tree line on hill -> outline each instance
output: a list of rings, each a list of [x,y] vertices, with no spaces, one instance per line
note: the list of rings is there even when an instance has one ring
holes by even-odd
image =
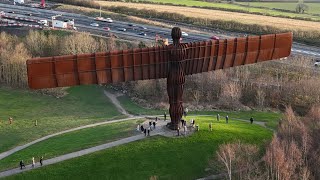
[[[303,114],[314,104],[320,102],[320,80],[319,71],[312,68],[311,59],[300,56],[293,56],[282,62],[276,61],[238,67],[206,73],[187,76],[183,100],[190,109],[200,110],[222,108],[235,110],[252,108],[257,109],[271,108],[280,109],[284,109],[285,106],[290,105],[298,112]],[[116,49],[120,50],[135,47],[145,47],[144,43],[121,43],[112,38],[108,39],[95,38],[86,33],[81,33],[66,35],[62,37],[49,32],[39,31],[31,31],[26,36],[21,38],[2,32],[0,35],[0,84],[15,87],[19,87],[23,88],[27,87],[26,64],[26,60],[33,57],[40,57],[82,53],[103,52]],[[168,108],[168,98],[166,90],[166,79],[159,80],[150,80],[122,83],[116,86],[123,88],[134,101],[146,107],[161,108]],[[48,92],[54,95],[60,95],[65,93],[60,88],[55,90],[44,90],[40,92]]]
[[[215,156],[218,159],[220,170],[226,173],[226,179],[250,179],[263,180],[267,179],[284,180],[291,179],[296,180],[300,179],[307,180],[314,180],[320,178],[320,171],[319,167],[320,163],[320,141],[318,140],[320,133],[320,106],[312,106],[306,116],[300,117],[295,114],[291,107],[286,107],[284,118],[279,122],[278,131],[273,137],[271,143],[267,147],[262,158],[259,154],[259,148],[254,145],[246,144],[239,142],[221,145]]]
[[[256,64],[243,66],[194,75],[186,77],[186,82],[184,88],[184,94],[183,99],[186,107],[195,110],[206,110],[219,108],[235,110],[252,108],[257,109],[273,108],[283,110],[287,105],[291,105],[298,113],[304,114],[313,104],[320,103],[320,81],[319,70],[313,68],[312,59],[301,56],[294,56],[287,59],[288,60],[267,62]],[[129,82],[122,86],[135,102],[147,107],[160,108],[168,108],[168,98],[166,90],[166,79],[161,80],[150,80],[134,82]]]
[[[56,33],[55,34],[49,31],[31,31],[24,37],[17,37],[4,32],[0,32],[0,84],[1,84],[13,87],[25,88],[27,87],[27,83],[26,60],[31,58],[38,57],[56,56],[61,55],[84,53],[103,52],[116,49],[125,49],[139,46],[135,43],[126,43],[118,42],[113,38],[106,39],[93,37],[89,34],[85,33],[80,33],[65,35],[62,36]],[[61,94],[61,90],[55,90],[54,92]]]

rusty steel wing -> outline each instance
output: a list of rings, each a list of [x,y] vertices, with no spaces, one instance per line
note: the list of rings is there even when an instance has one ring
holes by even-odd
[[[187,55],[185,70],[185,74],[189,75],[198,73],[211,71],[237,66],[255,63],[281,58],[289,56],[291,52],[292,40],[292,33],[284,33],[282,34],[275,34],[256,36],[252,36],[241,38],[228,39],[208,41],[202,42],[194,42],[188,44]]]
[[[28,83],[30,88],[35,89],[49,88],[71,86],[87,84],[106,84],[129,81],[166,78],[168,67],[168,59],[167,46],[160,46],[162,47],[142,48],[130,50],[117,51],[102,53],[83,54],[77,55],[60,56],[43,58],[32,59],[27,61],[28,77]]]
[[[168,72],[170,56],[170,50],[171,46],[156,47],[119,51],[114,51],[103,53],[82,54],[31,59],[27,61],[28,77],[29,88],[36,89],[72,86],[86,84],[106,84],[129,81],[166,78]],[[282,34],[277,34],[257,36],[250,36],[246,38],[238,38],[223,40],[217,40],[202,42],[188,43],[184,63],[185,75],[189,75],[193,74],[242,65],[255,63],[289,56],[291,51],[292,41],[292,33],[286,33]]]

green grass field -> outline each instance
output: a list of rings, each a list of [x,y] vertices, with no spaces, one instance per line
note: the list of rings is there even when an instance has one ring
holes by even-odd
[[[260,6],[263,7],[278,8],[288,10],[295,10],[296,3],[277,3],[251,2],[248,4],[252,7],[246,7],[235,4],[223,3],[216,3],[194,0],[147,0],[148,1],[160,3],[168,3],[176,5],[181,5],[198,7],[202,7],[217,8],[225,10],[239,10],[251,13],[257,13],[255,12],[266,14],[266,15],[284,17],[284,16],[294,18],[309,18],[313,20],[320,21],[320,16],[316,16],[311,14],[320,14],[320,3],[305,3],[310,6],[309,7],[309,11],[304,14],[300,14],[280,11],[269,9],[256,8]],[[248,5],[246,1],[241,4]],[[146,0],[141,0],[141,1],[145,1]]]
[[[168,114],[168,110],[163,110],[149,109],[144,108],[138,105],[131,101],[131,99],[127,96],[119,96],[117,99],[126,110],[129,113],[135,115],[160,115],[164,114],[165,111],[167,111],[167,115]]]
[[[297,3],[287,2],[250,2],[249,5],[253,7],[261,7],[274,8],[288,10],[295,11]],[[307,13],[305,14],[320,14],[320,2],[318,3],[304,3],[309,6],[309,10],[305,12]],[[247,1],[240,4],[248,5]]]
[[[122,117],[107,97],[104,96],[103,92],[103,88],[96,86],[81,86],[68,89],[68,95],[62,98],[58,99],[54,97],[42,95],[28,91],[3,88],[0,88],[0,153],[14,147],[52,133],[80,126],[118,117]],[[14,119],[13,124],[9,125],[8,120],[10,116]],[[38,123],[38,126],[34,126],[36,119]]]
[[[77,151],[109,142],[122,138],[134,135],[139,133],[135,129],[138,123],[142,123],[142,120],[130,120],[130,121],[108,124],[90,128],[79,130],[61,135],[57,136],[35,144],[27,148],[17,152],[13,154],[8,157],[1,160],[0,167],[0,171],[17,167],[21,159],[27,164],[31,164],[31,157],[35,157],[37,162],[42,155],[46,159],[52,158],[61,155]]]
[[[218,146],[224,143],[240,140],[246,143],[256,144],[260,147],[264,147],[265,143],[270,140],[272,136],[272,132],[257,125],[252,125],[244,122],[234,121],[231,117],[229,125],[222,121],[218,122],[212,117],[197,117],[197,121],[200,125],[200,131],[186,138],[177,138],[153,137],[143,140],[105,150],[49,166],[8,177],[5,179],[131,179],[148,179],[152,176],[156,176],[160,179],[181,179],[186,180],[200,178],[211,172],[205,172],[205,168],[210,167]],[[208,131],[208,123],[213,122],[213,132]]]
[[[230,118],[236,118],[240,119],[249,120],[251,116],[257,121],[267,122],[266,123],[266,125],[271,128],[276,129],[278,123],[282,116],[282,114],[277,112],[270,112],[248,111],[232,111],[228,112],[224,111],[192,111],[187,114],[194,115],[211,115],[215,117],[219,113],[221,117],[222,122],[227,114]],[[123,107],[131,114],[138,115],[144,114],[147,115],[163,115],[165,111],[166,111],[168,118],[170,117],[168,111],[169,110],[161,110],[147,109],[140,106],[131,101],[127,96],[119,96],[118,99]]]

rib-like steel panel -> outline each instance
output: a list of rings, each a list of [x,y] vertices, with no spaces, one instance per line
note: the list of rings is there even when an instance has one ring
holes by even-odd
[[[128,81],[133,81],[147,79],[158,79],[167,77],[169,70],[169,61],[182,61],[181,67],[185,75],[189,75],[204,72],[231,67],[260,62],[289,56],[291,51],[292,41],[292,33],[285,33],[281,34],[276,34],[257,36],[251,36],[244,38],[237,38],[225,40],[216,40],[204,42],[195,42],[182,45],[180,50],[175,50],[175,56],[183,53],[183,57],[176,59],[168,53],[173,49],[173,45],[148,48],[100,53],[84,54],[31,59],[27,61],[28,79],[29,87],[33,89],[49,88],[80,85],[83,84],[105,84]]]

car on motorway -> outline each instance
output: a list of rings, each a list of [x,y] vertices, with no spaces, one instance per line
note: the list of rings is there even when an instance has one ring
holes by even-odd
[[[215,40],[219,40],[219,37],[217,36],[211,36],[210,39]]]
[[[318,60],[315,60],[314,66],[316,67],[320,67],[320,59],[316,59]]]
[[[129,22],[128,26],[133,27],[137,27],[137,25],[130,23]]]
[[[140,32],[141,33],[137,33],[139,34],[137,35],[146,36],[148,35],[144,32]]]
[[[100,21],[112,23],[114,21],[110,18],[106,18],[106,19],[102,17],[96,17],[95,20]]]
[[[12,11],[8,11],[7,13],[10,13],[14,14],[16,12]]]
[[[104,30],[109,31],[110,31],[110,27],[103,27]]]
[[[148,29],[144,26],[140,26],[141,29],[146,30]]]
[[[125,33],[126,29],[127,28],[119,28],[116,30],[120,31],[124,31]]]
[[[106,22],[112,23],[114,21],[110,18],[106,18],[105,21]]]
[[[182,36],[188,36],[188,34],[187,33],[182,31]]]
[[[91,23],[90,26],[97,27],[99,27],[99,24],[97,23]]]
[[[32,16],[34,14],[30,13],[27,13],[24,15],[28,16]]]

